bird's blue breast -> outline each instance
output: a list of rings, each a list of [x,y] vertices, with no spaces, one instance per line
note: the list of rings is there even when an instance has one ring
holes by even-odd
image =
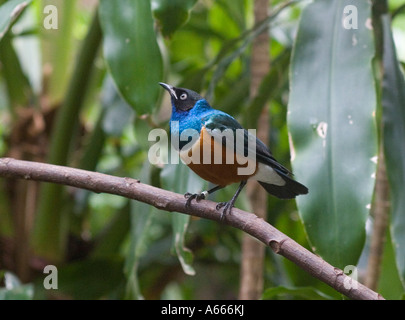
[[[172,115],[170,121],[170,128],[172,140],[175,139],[179,142],[179,148],[181,149],[189,142],[193,139],[197,140],[199,138],[201,130],[207,120],[212,116],[218,114],[223,114],[223,112],[212,108],[205,99],[203,99],[196,102],[195,106],[191,109],[186,111],[177,110],[173,105],[172,110]],[[184,139],[178,140],[183,132],[185,136],[189,136],[188,140],[182,141]],[[184,131],[188,129],[193,129],[188,131]]]

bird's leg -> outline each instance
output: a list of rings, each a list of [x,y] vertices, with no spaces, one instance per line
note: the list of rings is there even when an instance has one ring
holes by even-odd
[[[221,202],[217,204],[216,209],[219,210],[222,208],[224,208],[221,214],[220,220],[222,221],[228,213],[230,213],[240,193],[244,187],[246,185],[247,181],[241,181],[241,182],[237,190],[231,200],[227,202]]]
[[[208,196],[209,195],[225,187],[223,186],[217,186],[207,191],[204,191],[198,194],[195,194],[187,193],[183,196],[187,199],[186,206],[186,207],[190,207],[192,199],[196,199],[197,202],[199,202],[202,200],[207,198]]]

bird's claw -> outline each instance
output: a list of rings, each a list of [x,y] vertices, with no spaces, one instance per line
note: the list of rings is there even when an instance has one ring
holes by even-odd
[[[217,204],[216,209],[219,211],[222,207],[223,209],[223,210],[220,217],[220,221],[223,221],[225,219],[226,215],[230,214],[233,207],[233,205],[230,200],[229,202],[221,202]]]
[[[188,192],[183,196],[187,199],[186,203],[186,207],[189,208],[191,206],[191,202],[194,198],[196,201],[196,202],[200,202],[200,201],[205,199],[206,197],[206,192],[199,193],[193,194]]]
[[[197,193],[193,194],[188,192],[184,195],[185,199],[187,199],[185,207],[190,209],[192,200],[196,199],[196,202],[200,202],[202,200],[206,199],[208,192],[205,191],[201,193]],[[232,201],[228,201],[230,202],[221,202],[216,205],[216,210],[220,210],[223,208],[220,218],[220,221],[223,221],[225,219],[226,215],[230,214],[233,207],[233,205]]]
[[[191,205],[191,201],[197,197],[197,194],[186,193],[184,196],[187,200],[186,203],[185,207],[186,205],[186,208],[189,208]]]

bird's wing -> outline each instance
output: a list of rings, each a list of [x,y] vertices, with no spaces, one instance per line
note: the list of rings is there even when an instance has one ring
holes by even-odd
[[[287,175],[291,175],[291,172],[279,163],[277,161],[272,155],[270,151],[264,143],[254,135],[240,125],[239,122],[229,115],[221,112],[210,116],[204,119],[204,125],[208,133],[215,139],[220,141],[227,147],[233,147],[237,154],[247,157],[251,155],[255,156],[257,161],[266,165],[268,165],[280,173]],[[239,142],[243,140],[243,144]]]

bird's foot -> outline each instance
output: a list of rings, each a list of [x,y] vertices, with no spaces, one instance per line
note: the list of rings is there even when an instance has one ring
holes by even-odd
[[[216,209],[219,210],[222,208],[223,208],[220,218],[220,221],[222,221],[225,219],[226,215],[230,214],[232,209],[234,205],[231,200],[227,202],[221,202],[217,204]]]
[[[188,192],[183,196],[187,199],[186,203],[186,207],[189,208],[191,205],[191,201],[195,199],[197,201],[195,202],[200,202],[202,200],[206,199],[207,195],[208,195],[207,191],[203,191],[205,192],[193,194]]]

